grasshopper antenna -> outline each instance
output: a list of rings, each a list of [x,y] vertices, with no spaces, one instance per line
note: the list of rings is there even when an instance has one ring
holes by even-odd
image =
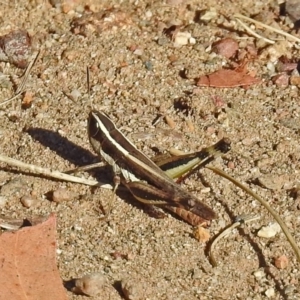
[[[87,83],[87,89],[88,97],[91,107],[91,109],[93,109],[93,105],[91,97],[90,88],[90,73],[88,65],[86,69]]]

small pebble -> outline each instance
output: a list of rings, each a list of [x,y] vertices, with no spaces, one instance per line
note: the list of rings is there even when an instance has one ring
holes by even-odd
[[[187,32],[178,32],[175,34],[174,43],[175,45],[180,46],[187,45],[189,42],[190,37],[191,39],[191,33]]]
[[[285,269],[288,265],[289,261],[287,257],[288,256],[282,255],[278,257],[275,260],[275,266],[279,269]]]
[[[285,73],[280,73],[282,74],[274,75],[276,76],[272,77],[272,81],[279,87],[282,87],[283,88],[288,86],[289,84],[289,75]]]
[[[0,54],[1,61],[8,61],[14,65],[19,68],[26,68],[32,51],[31,46],[31,39],[27,31],[23,30],[15,30],[1,37],[0,38],[0,49],[1,56]]]
[[[279,224],[277,223],[271,223],[270,225],[262,227],[258,232],[257,234],[259,237],[268,238],[274,237],[275,235],[281,231],[281,228]]]
[[[123,279],[121,282],[121,288],[124,295],[124,298],[127,300],[141,300],[145,299],[145,291],[143,287],[143,285],[140,280],[127,279]]]
[[[274,288],[270,288],[265,291],[265,295],[269,298],[273,298],[275,296],[275,292]]]
[[[20,200],[23,206],[27,208],[29,208],[37,205],[40,201],[35,197],[31,195],[24,195]]]
[[[171,117],[167,116],[165,116],[165,120],[167,124],[168,124],[171,129],[174,129],[176,127],[176,123],[175,122]]]
[[[66,201],[70,201],[70,200],[74,199],[75,195],[74,193],[70,191],[65,188],[58,188],[57,190],[53,191],[52,201],[53,199],[53,201],[58,203]]]
[[[265,277],[265,275],[264,271],[260,270],[258,270],[253,273],[254,277],[258,280],[263,279],[261,278]]]
[[[208,22],[217,17],[218,15],[217,10],[216,12],[216,8],[211,8],[211,9],[206,11],[200,18],[200,20],[204,22]]]
[[[213,44],[212,50],[218,54],[223,56],[227,58],[231,58],[231,57],[235,56],[239,48],[237,41],[231,38],[227,37]]]
[[[102,291],[104,286],[106,283],[106,278],[100,273],[92,273],[94,274],[89,274],[75,280],[75,286],[72,290],[74,293],[79,294],[83,293],[84,294],[88,296],[97,296]]]

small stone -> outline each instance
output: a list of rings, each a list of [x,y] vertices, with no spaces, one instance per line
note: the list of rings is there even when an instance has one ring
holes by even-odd
[[[70,191],[65,188],[58,188],[57,190],[53,191],[52,199],[53,201],[58,203],[66,201],[70,201],[70,200],[74,199],[75,195],[74,193]]]
[[[272,223],[267,226],[262,227],[258,232],[257,234],[259,237],[268,238],[274,237],[275,235],[281,231],[281,228],[279,224],[277,223]]]
[[[190,37],[191,39],[191,33],[187,32],[177,32],[175,35],[174,40],[174,44],[178,46],[180,46],[187,45],[189,42]]]
[[[211,9],[206,11],[200,18],[200,20],[204,22],[208,22],[213,19],[217,17],[218,15],[218,14],[215,8],[211,8]]]
[[[269,298],[273,298],[275,296],[275,292],[274,288],[270,288],[265,291],[265,295]]]
[[[258,280],[263,279],[261,278],[265,277],[265,275],[264,271],[260,270],[258,270],[253,273],[254,277]]]
[[[23,206],[27,208],[29,208],[37,205],[40,201],[35,197],[31,195],[24,195],[20,200]]]
[[[2,50],[4,55],[1,55],[1,60],[8,61],[13,64],[17,67],[23,69],[27,67],[28,63],[32,50],[31,45],[31,38],[26,30],[16,30],[12,31],[6,35],[0,37],[0,46]]]
[[[190,37],[189,39],[189,43],[192,45],[195,45],[196,43],[196,39],[194,37]]]
[[[212,50],[216,53],[223,56],[227,58],[231,58],[231,57],[235,56],[239,48],[237,41],[233,39],[228,37],[229,38],[225,38],[213,44]]]
[[[145,290],[143,287],[143,282],[141,282],[140,278],[139,280],[127,279],[123,279],[121,282],[121,288],[124,295],[124,298],[127,300],[141,300],[145,299]]]
[[[288,256],[282,255],[276,258],[274,264],[275,262],[275,266],[279,269],[285,269],[288,265],[289,261],[287,257]]]
[[[84,294],[88,296],[97,296],[102,291],[104,286],[106,283],[106,278],[102,275],[104,274],[96,273],[92,273],[94,274],[89,274],[75,280],[75,286],[72,290],[74,293],[79,294],[83,293]]]
[[[281,73],[283,74],[279,74],[273,77],[272,80],[278,87],[287,87],[289,84],[289,75],[285,73]]]

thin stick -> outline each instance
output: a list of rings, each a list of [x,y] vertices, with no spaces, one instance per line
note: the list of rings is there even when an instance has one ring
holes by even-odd
[[[83,184],[91,186],[100,186],[101,188],[112,189],[112,185],[104,183],[94,180],[90,180],[62,173],[58,171],[55,171],[30,164],[24,163],[18,160],[2,155],[0,155],[0,161],[8,164],[9,165],[21,168],[23,170],[27,170],[35,174],[38,174],[53,178],[60,179],[60,180]]]
[[[41,51],[38,51],[35,57],[30,63],[26,69],[25,73],[24,74],[23,78],[19,86],[16,91],[14,96],[1,102],[0,101],[0,105],[4,105],[12,101],[18,97],[24,90],[25,85],[29,76],[31,70],[33,66],[36,62],[39,56],[40,52]]]
[[[215,268],[218,264],[217,261],[214,256],[213,253],[213,251],[216,245],[221,239],[225,237],[235,228],[243,224],[245,224],[258,219],[261,218],[258,216],[241,216],[235,219],[237,219],[237,220],[227,228],[218,235],[214,240],[211,245],[209,249],[209,258],[211,262],[211,263]]]
[[[249,18],[243,15],[239,14],[235,14],[234,17],[246,20],[255,24],[257,24],[265,28],[277,33],[285,36],[292,40],[297,41],[295,42],[300,42],[300,39],[290,34],[283,31],[284,30],[277,29],[273,27],[267,25],[261,22],[255,20],[251,18]]]
[[[290,233],[287,227],[283,221],[277,213],[271,207],[268,203],[268,202],[263,199],[260,197],[250,189],[220,169],[213,167],[207,166],[205,167],[211,170],[217,174],[227,179],[253,197],[263,205],[271,214],[278,223],[279,224],[287,239],[291,245],[296,255],[299,262],[300,262],[300,251],[294,239]]]
[[[236,19],[243,28],[250,34],[254,36],[259,39],[263,39],[264,41],[268,43],[273,44],[275,43],[275,41],[268,39],[260,35],[254,31],[248,26],[240,20],[237,17]]]

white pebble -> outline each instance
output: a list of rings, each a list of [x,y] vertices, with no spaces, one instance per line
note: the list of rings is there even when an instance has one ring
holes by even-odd
[[[258,232],[257,234],[259,237],[268,238],[274,237],[276,234],[280,232],[281,228],[279,224],[277,223],[272,223],[267,226],[262,227]]]
[[[265,276],[265,275],[264,271],[260,270],[258,270],[253,273],[253,274],[256,279],[259,280]]]
[[[194,45],[195,43],[196,45],[196,39],[194,37],[190,37],[189,39],[189,43]]]
[[[187,45],[189,41],[190,37],[191,39],[191,34],[188,32],[178,32],[175,37],[174,42],[174,44],[178,46]]]
[[[274,288],[270,288],[265,291],[265,295],[269,298],[273,298],[275,296],[275,292]]]

